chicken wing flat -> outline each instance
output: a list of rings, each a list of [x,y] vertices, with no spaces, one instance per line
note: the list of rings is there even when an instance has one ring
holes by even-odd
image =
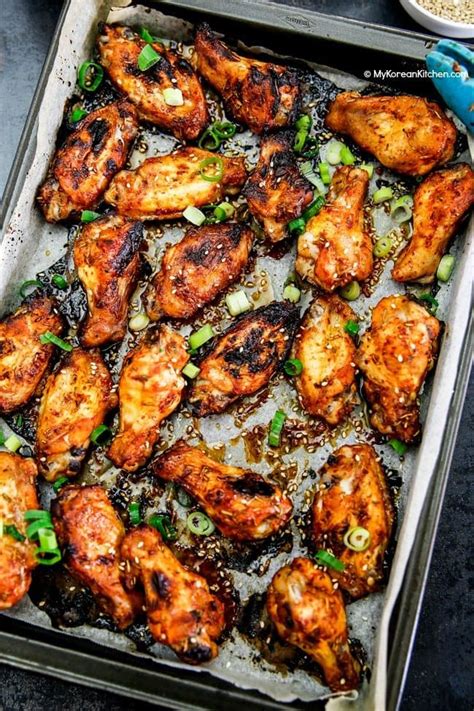
[[[114,85],[136,106],[140,118],[148,121],[172,133],[179,139],[189,141],[196,140],[208,123],[208,112],[205,97],[198,78],[190,65],[182,56],[172,49],[166,49],[158,41],[150,44],[160,56],[160,60],[148,70],[140,71],[137,59],[147,43],[128,27],[103,25],[97,43],[100,61],[107,71]],[[174,106],[167,104],[163,92],[167,89],[180,89],[182,97],[182,105]]]
[[[244,541],[264,539],[273,534],[287,524],[292,512],[292,501],[276,486],[268,482],[260,475],[255,472],[216,462],[199,449],[188,445],[184,441],[179,441],[153,462],[153,471],[160,478],[177,483],[196,499],[204,510],[214,522],[223,535],[231,539]]]
[[[463,217],[468,213],[474,204],[474,172],[467,164],[459,163],[452,167],[432,173],[419,185],[414,195],[413,232],[410,242],[401,252],[392,271],[392,276],[396,281],[429,283],[433,281],[440,261],[450,240],[455,234]]]
[[[328,461],[320,471],[320,483],[312,505],[312,538],[318,549],[329,549],[346,567],[341,573],[331,568],[330,574],[354,598],[359,598],[377,590],[384,579],[384,559],[394,523],[394,512],[389,489],[383,470],[372,447],[366,444],[342,446],[331,455]],[[369,533],[368,546],[363,550],[355,551],[345,545],[344,538],[350,531],[360,527]]]
[[[126,332],[129,300],[135,287],[140,272],[140,259],[139,250],[143,237],[143,224],[117,215],[103,217],[88,224],[84,227],[74,243],[74,260],[79,278],[86,292],[89,312],[81,331],[81,343],[88,347],[99,346],[111,342],[122,340]]]
[[[439,105],[422,98],[408,95],[390,96],[362,96],[357,92],[352,91],[339,94],[332,103],[326,118],[326,124],[331,130],[350,136],[362,149],[371,153],[385,166],[397,172],[415,176],[425,175],[435,167],[444,164],[453,157],[457,133],[454,124],[445,114]]]
[[[216,642],[224,629],[224,608],[219,599],[210,592],[207,582],[203,577],[183,566],[164,543],[158,531],[150,526],[143,525],[129,532],[122,543],[121,554],[127,570],[125,578],[128,585],[133,586],[138,579],[142,583],[145,594],[145,603],[150,631],[158,643],[168,645],[182,661],[191,664],[200,664],[210,661],[218,655],[218,648]]]
[[[326,682],[332,691],[342,691],[357,688],[359,681],[360,666],[351,653],[349,647],[345,608],[341,592],[334,587],[330,576],[321,570],[309,559],[300,557],[295,559],[276,573],[268,589],[267,596],[267,609],[279,635],[282,639],[300,648],[314,660],[322,668]]]
[[[189,359],[184,337],[164,325],[147,340],[143,341],[126,355],[120,377],[119,388],[120,416],[119,429],[108,451],[108,456],[117,466],[129,471],[135,471],[147,461],[158,438],[161,422],[175,410],[180,403],[185,383],[181,371]]]
[[[306,225],[306,230],[298,239],[297,249],[296,270],[302,277],[326,291],[330,292],[355,280],[364,280],[370,275],[373,267],[373,245],[371,239],[364,226],[364,201],[367,194],[369,178],[366,170],[345,166],[336,170],[334,174],[326,203],[318,214],[312,217]]]
[[[79,472],[90,442],[90,436],[94,429],[103,423],[108,410],[117,405],[117,395],[112,389],[113,383],[99,350],[85,350],[76,347],[64,360],[56,371],[49,376],[42,397],[38,415],[37,438],[37,455],[40,471],[48,481],[54,481],[63,476],[76,476]]]
[[[182,319],[191,318],[205,305],[213,301],[216,296],[236,280],[247,264],[253,241],[253,234],[249,227],[234,223],[208,225],[188,229],[184,238],[179,243],[167,248],[159,272],[155,275],[145,297],[147,313],[152,320],[158,320],[163,317]]]
[[[297,308],[288,302],[273,302],[241,317],[226,332],[221,335],[210,352],[200,364],[200,372],[194,382],[188,398],[197,416],[204,416],[221,412],[238,399],[255,393],[267,384],[287,356],[295,333],[298,326],[299,312]]]
[[[369,404],[371,425],[380,432],[408,443],[416,441],[420,434],[419,408],[417,397],[428,372],[433,367],[439,346],[440,322],[428,313],[426,309],[405,296],[393,295],[382,299],[373,310],[371,328],[362,336],[355,360],[364,377],[363,392]]]
[[[83,119],[56,153],[46,179],[38,193],[38,201],[47,222],[55,222],[63,220],[84,209],[96,207],[112,177],[123,167],[127,159],[129,149],[138,132],[138,121],[135,107],[127,101],[120,101],[95,110]]]
[[[48,297],[39,296],[28,299],[17,311],[0,322],[0,414],[9,413],[23,406],[37,391],[41,381],[47,370],[53,354],[54,346],[48,343],[42,344],[39,337],[48,331],[59,337],[63,329],[62,319],[56,310],[54,301]]]
[[[202,23],[197,30],[195,40],[195,58],[198,71],[214,88],[223,98],[227,111],[239,122],[245,124],[254,132],[259,134],[266,130],[285,127],[293,122],[299,109],[300,97],[300,89],[297,72],[293,69],[275,64],[251,59],[238,55],[219,39],[206,23]]]
[[[39,508],[35,485],[37,470],[34,461],[8,452],[2,451],[0,455],[0,521],[3,527],[3,533],[0,537],[0,610],[5,610],[17,604],[28,591],[31,581],[31,572],[36,567],[35,550],[36,546],[26,538],[26,524],[24,515],[27,510]],[[25,540],[18,540],[15,536],[17,531]]]
[[[356,349],[352,337],[343,329],[349,320],[357,321],[357,317],[350,307],[336,295],[326,297],[317,297],[306,312],[292,346],[292,356],[300,361],[303,367],[302,373],[294,379],[302,407],[310,414],[323,419],[331,425],[338,425],[350,413],[357,401],[355,378],[355,357]]]
[[[263,138],[261,142],[259,161],[246,183],[243,193],[247,200],[251,214],[262,224],[267,238],[274,243],[289,236],[288,222],[300,216],[307,205],[313,200],[313,189],[311,185],[303,176],[299,170],[288,133],[281,133]]]
[[[247,176],[243,157],[235,157],[217,156],[210,152],[193,147],[188,147],[168,155],[146,159],[137,169],[121,171],[112,181],[105,195],[105,200],[116,208],[118,213],[138,220],[164,220],[180,218],[188,206],[199,207],[222,200],[225,195],[238,193]],[[221,162],[222,171],[215,172],[214,178],[222,172],[221,178],[212,182],[203,177],[202,172],[211,177],[213,168],[202,163],[211,158]]]
[[[125,535],[123,523],[113,507],[104,488],[98,485],[81,486],[69,485],[60,490],[57,499],[53,500],[51,511],[59,543],[63,553],[63,562],[71,574],[82,584],[90,589],[102,611],[110,616],[121,630],[128,627],[141,609],[141,597],[134,591],[127,591],[122,583],[120,565],[120,547]]]

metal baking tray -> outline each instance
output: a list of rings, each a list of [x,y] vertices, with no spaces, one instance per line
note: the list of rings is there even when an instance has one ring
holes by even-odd
[[[237,688],[206,673],[174,669],[152,660],[101,646],[89,640],[30,625],[10,617],[0,616],[0,661],[79,683],[89,685],[178,709],[221,709],[224,704],[230,709],[236,709],[245,703],[249,709],[304,709],[311,705],[302,702],[280,703],[258,693]],[[190,21],[206,19],[218,30],[238,37],[248,44],[262,45],[279,53],[322,63],[364,78],[364,71],[376,68],[415,72],[423,67],[423,59],[434,38],[294,8],[282,4],[252,3],[247,0],[235,0],[230,4],[221,0],[162,0],[154,3],[142,0],[142,4]],[[433,476],[427,494],[395,610],[391,616],[387,659],[387,710],[396,709],[400,701],[425,585],[437,526],[469,374],[473,334],[473,321],[462,314],[451,326],[461,328],[464,335],[453,352],[448,329],[438,367],[437,381],[441,372],[451,371],[445,414],[436,434],[441,444],[436,453]],[[6,189],[0,217],[3,232],[15,207],[36,148],[35,135],[39,110],[46,85],[49,80],[65,18],[74,0],[66,0],[41,76]],[[404,79],[384,83],[395,88],[405,87],[409,92],[434,96],[434,89],[427,78],[410,79],[408,88]],[[461,286],[454,284],[452,302],[456,302]],[[322,708],[323,702],[312,702],[311,708]],[[469,249],[465,249],[464,259],[469,259]]]

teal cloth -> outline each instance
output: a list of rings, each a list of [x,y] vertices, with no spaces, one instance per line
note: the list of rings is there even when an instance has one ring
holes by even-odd
[[[445,102],[466,126],[470,132],[474,134],[474,53],[466,46],[451,40],[441,40],[426,57],[426,63],[428,70],[432,73],[431,78],[437,90],[443,98]]]

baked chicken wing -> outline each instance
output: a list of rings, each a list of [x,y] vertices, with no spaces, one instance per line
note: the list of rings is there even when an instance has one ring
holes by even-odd
[[[205,97],[198,78],[192,68],[184,58],[173,49],[166,49],[157,41],[150,45],[160,56],[160,60],[146,71],[139,70],[138,61],[139,55],[146,46],[150,46],[128,27],[103,25],[97,41],[100,60],[117,89],[126,94],[127,98],[136,105],[139,117],[173,133],[178,139],[192,141],[198,138],[208,122],[208,112]],[[177,106],[167,104],[163,91],[169,89],[180,90],[182,102]]]
[[[255,219],[263,224],[265,235],[271,242],[277,242],[289,236],[288,222],[300,216],[304,209],[311,201],[313,197],[313,189],[311,185],[303,176],[299,170],[289,137],[285,132],[263,138],[261,144],[259,160],[254,170],[245,185],[244,192],[251,213]]]
[[[39,337],[48,331],[57,336],[61,335],[63,327],[62,319],[56,310],[54,301],[48,297],[38,296],[29,299],[14,313],[0,322],[0,414],[8,413],[23,406],[37,391],[41,381],[49,366],[55,347],[48,343],[42,344]]]
[[[168,645],[178,656],[181,660],[190,664],[201,664],[212,660],[218,653],[217,641],[224,628],[224,606],[217,597],[210,592],[207,581],[201,576],[183,566],[164,543],[158,531],[150,526],[143,525],[129,532],[122,543],[121,554],[126,567],[125,578],[128,586],[134,586],[139,579],[145,591],[145,603],[150,631],[158,643]]]
[[[188,445],[184,441],[180,441],[153,462],[153,472],[164,480],[176,482],[195,498],[225,536],[232,539],[245,541],[264,539],[281,529],[289,520],[292,510],[291,500],[276,486],[268,482],[260,475],[255,472],[216,462],[199,449]]]
[[[95,110],[82,120],[57,152],[50,167],[45,181],[38,191],[38,201],[48,223],[64,220],[74,213],[97,206],[112,177],[123,167],[127,159],[129,149],[138,132],[138,121],[135,107],[127,101],[120,101]]]
[[[418,394],[428,373],[433,366],[438,351],[441,323],[428,313],[425,308],[405,296],[393,295],[382,299],[373,310],[371,327],[362,337],[356,357],[356,362],[363,375],[363,392],[369,404],[371,425],[378,431],[407,443],[416,441],[420,433]]]
[[[302,362],[303,370],[294,380],[302,407],[310,414],[323,419],[331,425],[338,425],[349,414],[356,403],[355,364],[356,349],[352,338],[345,330],[346,322],[357,320],[356,315],[348,305],[337,296],[333,295],[328,297],[317,297],[306,312],[292,346],[292,356]]]
[[[297,72],[293,69],[272,63],[259,61],[238,55],[222,42],[205,22],[197,28],[195,40],[195,58],[198,71],[214,88],[223,98],[227,111],[239,122],[245,124],[255,133],[287,126],[294,121],[299,107],[300,97],[300,89]]]
[[[35,545],[26,538],[26,523],[24,517],[25,511],[39,508],[35,485],[37,470],[34,461],[3,450],[0,454],[0,521],[2,528],[0,539],[0,611],[10,608],[19,602],[28,591],[31,581],[31,572],[36,567]],[[17,540],[20,536],[24,540]]]
[[[318,214],[312,217],[307,223],[305,232],[298,238],[297,250],[296,269],[301,276],[325,291],[330,292],[355,280],[365,280],[370,274],[373,267],[373,245],[371,239],[364,226],[364,201],[367,194],[369,179],[368,172],[362,169],[345,166],[338,169],[334,174],[326,203]]]
[[[449,161],[453,156],[457,132],[453,123],[445,114],[439,105],[426,99],[409,95],[389,96],[361,96],[358,92],[350,91],[339,94],[332,103],[326,118],[326,124],[332,130],[349,136],[363,149],[373,154],[385,166],[397,172],[415,176],[425,175],[435,167]]]
[[[342,572],[331,569],[330,573],[353,598],[359,598],[377,590],[384,579],[384,560],[394,521],[394,512],[389,489],[383,470],[372,447],[366,444],[342,446],[330,456],[328,461],[320,471],[320,482],[312,506],[312,535],[315,546],[319,549],[329,549],[346,566]],[[345,537],[352,548],[345,544]]]
[[[267,609],[279,635],[282,639],[300,648],[314,660],[322,669],[326,682],[332,691],[345,691],[357,688],[359,681],[360,666],[350,652],[345,609],[341,591],[334,588],[330,575],[319,569],[310,559],[299,557],[278,571],[270,584],[267,594]]]
[[[88,304],[88,315],[81,330],[81,343],[87,347],[99,346],[111,342],[122,340],[126,332],[129,301],[134,289],[139,275],[140,265],[139,249],[143,238],[143,225],[117,215],[112,215],[93,221],[84,227],[74,243],[74,260],[79,278],[86,292]]]
[[[474,172],[467,164],[461,163],[449,168],[430,174],[418,187],[414,194],[413,233],[410,241],[399,255],[392,273],[394,279],[401,282],[414,282],[429,283],[433,281],[436,271],[450,239],[454,236],[462,219],[470,210],[474,204]]]
[[[255,393],[268,383],[288,354],[298,323],[299,312],[296,307],[287,302],[274,302],[242,316],[225,332],[219,338],[210,352],[200,364],[200,372],[194,382],[189,395],[189,400],[197,416],[204,416],[221,412],[238,399]]]
[[[126,355],[120,376],[119,389],[120,417],[118,431],[108,451],[108,456],[117,466],[129,471],[135,471],[147,461],[158,438],[161,422],[175,410],[180,403],[185,383],[181,371],[189,359],[184,337],[164,325],[148,339],[143,341]]]

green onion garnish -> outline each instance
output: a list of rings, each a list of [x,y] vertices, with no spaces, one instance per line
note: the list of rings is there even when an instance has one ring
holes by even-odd
[[[233,205],[227,202],[222,202],[214,208],[213,213],[218,222],[222,222],[228,219],[234,215],[235,209]]]
[[[331,165],[338,165],[341,161],[341,150],[345,147],[343,143],[339,141],[336,140],[329,142],[327,147],[326,160]]]
[[[149,32],[147,28],[143,27],[142,27],[139,32],[140,36],[144,41],[149,43],[153,43],[158,41],[158,38],[155,37]]]
[[[95,428],[92,432],[90,436],[91,441],[95,444],[103,444],[107,442],[112,437],[112,433],[109,427],[103,424],[101,424]]]
[[[147,314],[143,312],[141,312],[134,315],[129,321],[129,326],[130,330],[137,332],[145,329],[148,325],[150,320]]]
[[[199,165],[200,174],[203,179],[209,182],[218,182],[222,179],[223,175],[224,165],[222,158],[218,156],[212,156],[203,160]],[[208,168],[214,166],[218,169],[210,172],[209,172]]]
[[[306,143],[312,124],[312,118],[308,115],[301,115],[297,120],[295,125],[297,132],[295,136],[294,143],[293,147],[296,153],[301,153]]]
[[[3,431],[0,430],[0,446],[3,446],[5,444],[6,438],[6,437]]]
[[[66,280],[62,275],[58,274],[54,274],[51,279],[52,284],[57,288],[63,290],[67,288],[68,284]]]
[[[341,149],[340,154],[341,162],[345,165],[350,165],[354,164],[356,159],[352,152],[351,152],[350,148],[344,145]]]
[[[365,527],[356,526],[348,530],[344,536],[343,540],[346,547],[353,551],[360,552],[366,550],[370,544],[371,536],[370,532]]]
[[[270,429],[268,435],[268,442],[269,446],[274,447],[279,447],[281,442],[281,435],[287,415],[284,411],[277,410],[272,420],[270,425]]]
[[[349,335],[354,336],[358,334],[359,330],[359,325],[356,321],[350,320],[345,324],[344,329]]]
[[[78,84],[84,91],[95,92],[102,82],[104,77],[104,72],[102,67],[98,64],[91,61],[85,61],[80,67],[78,71]]]
[[[131,502],[128,507],[129,520],[131,525],[135,526],[141,524],[142,518],[140,508],[140,502]]]
[[[454,256],[450,255],[444,255],[440,261],[436,273],[437,279],[443,282],[447,282],[450,278],[454,269],[455,261]]]
[[[181,89],[173,87],[166,87],[162,92],[165,103],[169,106],[180,106],[184,105],[184,98]]]
[[[47,522],[51,523],[51,516],[49,512],[45,510],[41,509],[35,510],[37,509],[27,510],[24,514],[24,520],[27,521],[44,520]]]
[[[385,236],[378,239],[375,244],[373,250],[374,255],[378,258],[383,258],[389,254],[393,246],[393,242],[391,238],[387,236]]]
[[[21,542],[25,540],[25,536],[19,532],[15,525],[11,524],[12,525],[5,525],[3,528],[3,534],[8,535],[16,540]]]
[[[314,138],[308,135],[305,145],[304,149],[301,153],[302,158],[311,159],[315,158],[319,151],[318,141]]]
[[[203,345],[208,341],[214,337],[214,330],[210,324],[206,324],[189,336],[189,345],[190,349],[194,351],[199,348]]]
[[[397,439],[390,439],[388,443],[392,448],[399,456],[403,456],[407,449],[407,445]]]
[[[295,123],[295,127],[297,131],[302,130],[309,132],[312,126],[312,119],[310,115],[306,114],[301,114],[298,118]]]
[[[425,293],[417,296],[418,299],[427,303],[429,311],[434,315],[439,307],[439,302],[429,293]]]
[[[403,195],[394,201],[391,208],[391,216],[394,220],[400,224],[407,221],[411,219],[412,215],[413,199],[411,195]]]
[[[188,206],[183,212],[183,217],[193,224],[199,226],[203,224],[206,219],[206,215],[202,211],[197,208],[193,206]]]
[[[315,174],[311,161],[307,161],[300,165],[300,170],[303,176],[314,186],[318,189],[318,192],[324,194],[325,192],[324,182],[322,181],[320,177]]]
[[[374,171],[374,166],[375,165],[371,164],[362,163],[359,167],[358,165],[359,168],[365,170],[368,174],[370,179],[371,178],[372,178]]]
[[[69,481],[68,477],[63,476],[59,478],[53,483],[53,489],[56,493],[65,485],[69,482]]]
[[[10,451],[14,453],[15,452],[22,446],[22,443],[20,439],[14,434],[13,434],[9,436],[9,437],[5,439],[4,446]]]
[[[71,352],[73,350],[73,346],[49,331],[47,331],[40,335],[40,341],[43,345],[50,344],[56,345],[58,347],[67,352]]]
[[[94,211],[88,210],[84,210],[81,214],[81,222],[86,223],[88,223],[94,221],[100,217],[102,216],[98,213]]]
[[[234,136],[236,132],[237,128],[236,124],[229,122],[222,122],[218,121],[213,123],[211,127],[219,139],[226,140]]]
[[[349,301],[356,300],[360,296],[361,290],[359,285],[357,281],[352,281],[340,290],[340,295],[345,299]]]
[[[324,185],[329,185],[331,181],[331,176],[329,170],[329,164],[326,162],[320,162],[318,165],[320,176],[322,181]]]
[[[376,205],[384,202],[389,200],[393,198],[393,191],[391,187],[383,187],[374,192],[372,196],[373,203]]]
[[[221,144],[221,140],[212,128],[208,127],[201,136],[198,142],[198,146],[203,149],[210,151],[214,151],[218,149]]]
[[[171,541],[176,540],[177,536],[177,532],[176,528],[172,524],[170,519],[168,515],[154,514],[148,520],[149,525],[150,525],[158,530],[165,541]]]
[[[296,232],[297,234],[301,234],[304,232],[305,228],[305,223],[304,218],[300,217],[292,220],[288,223],[288,230],[291,232]]]
[[[186,364],[186,366],[182,369],[181,373],[190,379],[192,379],[196,378],[200,371],[200,368],[190,362]]]
[[[55,531],[51,529],[47,528],[43,528],[38,530],[38,537],[40,548],[46,551],[55,551],[58,547]]]
[[[293,303],[298,303],[301,297],[301,291],[297,287],[292,284],[288,284],[284,289],[283,294],[283,299],[284,299]]]
[[[197,511],[198,512],[193,512],[188,515],[186,523],[188,528],[193,534],[205,536],[210,535],[215,530],[215,526],[211,519],[201,512]]]
[[[320,549],[315,555],[316,560],[323,565],[333,568],[337,571],[342,572],[345,568],[345,564],[336,557],[331,554],[325,550]]]
[[[235,317],[251,309],[251,304],[247,297],[245,291],[241,290],[226,295],[225,299],[227,307],[231,315]]]
[[[178,486],[176,493],[176,497],[178,501],[184,508],[188,508],[192,506],[193,500],[191,496],[186,492],[184,488]]]
[[[292,377],[296,376],[301,374],[303,370],[303,364],[299,359],[293,358],[289,359],[285,362],[283,367],[286,374]]]
[[[145,72],[156,64],[161,60],[161,56],[150,44],[146,44],[141,50],[137,60],[138,67],[140,71]]]
[[[319,213],[325,203],[325,198],[320,195],[316,197],[314,201],[308,206],[301,216],[306,223],[313,217]]]
[[[43,548],[38,548],[35,552],[35,558],[38,564],[50,566],[60,562],[62,557],[59,547],[52,551],[46,550],[41,549]]]
[[[27,526],[26,530],[26,534],[29,540],[33,541],[38,540],[39,532],[48,529],[52,529],[53,526],[50,515],[49,517],[41,518],[33,521]]]
[[[19,289],[19,293],[22,298],[25,298],[30,290],[33,290],[37,288],[43,288],[43,284],[38,280],[28,280],[23,282]]]
[[[21,414],[17,414],[19,415],[16,415],[14,420],[14,424],[17,428],[21,428],[23,425],[23,415]]]
[[[70,123],[78,123],[83,118],[88,115],[88,112],[81,108],[76,108],[70,113],[69,118]]]

